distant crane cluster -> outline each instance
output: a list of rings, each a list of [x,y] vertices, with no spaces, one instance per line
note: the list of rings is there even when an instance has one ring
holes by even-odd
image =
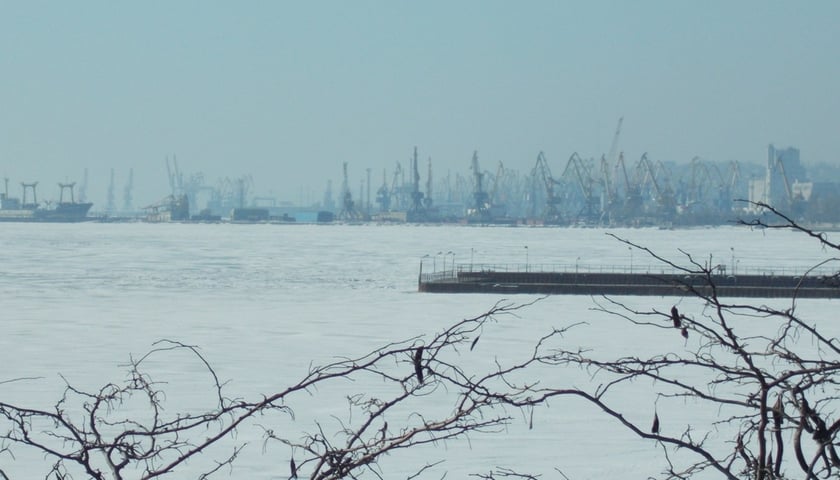
[[[432,164],[429,158],[426,192],[421,191],[416,146],[410,161],[410,178],[406,181],[401,163],[397,163],[390,179],[384,170],[382,184],[376,192],[377,212],[358,208],[347,186],[342,188],[343,206],[339,218],[343,220],[357,220],[366,216],[379,220],[432,221],[460,220],[473,223],[496,223],[527,222],[557,225],[569,224],[640,225],[667,222],[707,223],[730,217],[735,206],[732,199],[747,197],[747,187],[737,162],[731,162],[724,168],[695,156],[686,166],[667,165],[660,161],[652,161],[646,153],[629,166],[623,153],[617,151],[616,145],[621,126],[620,120],[611,151],[598,159],[581,157],[577,152],[572,153],[559,176],[555,176],[544,152],[538,153],[533,167],[526,175],[506,168],[501,161],[494,172],[481,168],[477,150],[469,163],[469,176],[448,174],[434,184],[432,176]],[[347,182],[347,163],[344,163],[344,186]],[[676,182],[672,170],[679,170]],[[404,212],[404,218],[394,214]]]
[[[342,179],[338,199],[334,202],[332,182],[328,181],[323,200],[315,207],[330,214],[325,217],[347,222],[368,221],[496,223],[523,223],[553,225],[650,225],[667,223],[718,223],[731,218],[735,205],[732,199],[749,197],[747,183],[737,162],[722,164],[709,162],[697,157],[682,165],[653,160],[646,153],[631,163],[617,147],[623,119],[619,120],[609,152],[597,159],[573,152],[559,170],[554,170],[545,152],[538,152],[532,168],[524,173],[507,167],[500,160],[493,171],[483,168],[477,150],[466,165],[468,174],[450,171],[440,178],[434,178],[432,158],[428,158],[425,169],[421,169],[419,148],[415,146],[405,168],[398,160],[392,170],[383,169],[381,185],[375,189],[375,201],[371,203],[371,168],[365,168],[358,195],[354,195],[348,162],[342,162]],[[161,201],[146,208],[158,211],[183,209],[182,219],[191,218],[189,211],[199,205],[207,205],[198,215],[223,216],[235,208],[256,207],[276,208],[273,198],[252,196],[253,180],[250,176],[220,179],[214,186],[208,186],[202,173],[185,176],[174,157],[165,159],[171,194]],[[131,171],[124,195],[125,207],[131,204]],[[109,203],[113,201],[113,189],[109,189]]]
[[[500,160],[492,170],[483,167],[477,150],[463,164],[463,172],[449,171],[434,178],[432,157],[422,166],[417,145],[405,164],[397,160],[392,169],[383,169],[379,188],[373,187],[375,197],[372,202],[371,168],[365,168],[356,196],[352,189],[350,162],[342,162],[341,188],[334,200],[332,180],[328,180],[322,201],[307,205],[279,204],[274,197],[254,196],[254,179],[249,175],[222,178],[209,185],[202,173],[184,174],[175,156],[165,158],[170,193],[158,202],[142,207],[149,221],[216,220],[240,209],[244,219],[290,219],[288,212],[317,212],[318,221],[439,222],[518,224],[623,226],[713,224],[726,222],[747,205],[734,200],[747,199],[777,206],[798,216],[809,215],[821,221],[840,221],[840,184],[808,182],[796,148],[777,149],[770,144],[767,165],[740,165],[737,161],[711,162],[697,156],[686,162],[663,161],[644,153],[637,159],[629,159],[618,146],[624,119],[619,118],[608,152],[596,158],[572,152],[564,163],[553,163],[545,152],[538,150],[532,167],[524,171],[510,169]],[[113,216],[134,212],[134,171],[129,169],[121,207],[117,207],[115,173],[112,168],[104,213]],[[34,184],[23,184],[23,202],[36,204]],[[87,168],[79,189],[79,200],[85,203],[88,180]]]

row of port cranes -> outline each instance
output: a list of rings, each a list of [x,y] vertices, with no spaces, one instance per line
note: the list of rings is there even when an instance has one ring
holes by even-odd
[[[501,161],[493,172],[481,168],[478,152],[474,152],[469,165],[469,175],[449,174],[433,182],[431,158],[428,163],[425,191],[421,190],[417,147],[410,161],[408,181],[399,161],[390,176],[384,170],[382,183],[376,192],[376,210],[368,202],[354,203],[347,179],[347,164],[344,165],[341,220],[359,219],[419,221],[461,221],[471,223],[526,223],[560,225],[618,225],[715,224],[731,220],[734,212],[747,206],[733,200],[747,198],[747,182],[737,161],[719,164],[694,157],[686,166],[663,162],[642,154],[638,160],[630,161],[617,148],[622,122],[620,118],[609,152],[598,159],[581,157],[576,151],[570,155],[558,177],[553,173],[549,159],[543,151],[538,153],[533,168],[525,174],[505,167]],[[364,180],[358,198],[365,198]],[[353,215],[347,216],[351,203]]]
[[[442,222],[568,225],[633,225],[716,224],[729,222],[749,204],[734,199],[750,199],[804,212],[818,204],[830,205],[824,189],[819,201],[813,201],[819,185],[808,183],[796,149],[775,150],[771,144],[768,165],[740,165],[736,162],[715,163],[696,157],[687,162],[662,161],[646,154],[631,159],[617,148],[622,122],[620,118],[609,152],[596,159],[573,152],[564,162],[558,162],[543,152],[537,152],[533,166],[523,172],[508,168],[500,161],[492,171],[483,168],[477,151],[463,164],[466,174],[449,172],[442,176],[434,177],[432,158],[422,159],[416,146],[404,167],[399,161],[391,171],[383,169],[381,187],[372,186],[372,169],[367,169],[356,190],[349,180],[350,165],[344,161],[341,189],[335,201],[330,180],[322,202],[296,205],[253,195],[254,181],[249,175],[236,178],[222,178],[213,186],[208,185],[202,173],[186,175],[179,169],[177,159],[167,157],[166,164],[171,194],[158,202],[144,207],[146,220],[218,220],[236,210],[265,209],[268,217],[291,218],[299,214],[304,218],[349,221]],[[124,194],[124,209],[128,211],[132,202],[132,176],[130,172]],[[107,212],[116,211],[112,170]],[[840,209],[824,207],[836,215]],[[840,202],[840,191],[838,187],[835,205]]]
[[[507,167],[500,161],[493,171],[482,168],[478,152],[474,152],[466,166],[467,174],[447,172],[444,177],[434,178],[432,158],[422,162],[416,146],[405,169],[399,161],[392,171],[382,170],[382,186],[372,188],[372,170],[368,168],[356,195],[349,179],[349,163],[343,162],[342,181],[337,203],[333,198],[331,181],[321,203],[306,206],[277,203],[273,198],[252,196],[253,181],[250,176],[220,179],[215,186],[207,186],[202,173],[185,176],[174,157],[167,159],[171,195],[146,210],[177,210],[180,205],[188,205],[182,216],[197,219],[216,219],[238,208],[267,208],[274,215],[310,211],[343,221],[461,222],[474,223],[524,223],[558,225],[617,225],[716,224],[728,222],[749,205],[736,199],[761,201],[801,212],[816,204],[811,193],[818,191],[817,185],[796,180],[806,176],[795,149],[776,150],[771,144],[768,165],[740,165],[736,162],[713,163],[696,156],[686,163],[664,162],[643,153],[638,159],[628,159],[616,146],[621,127],[620,119],[610,151],[599,158],[585,158],[574,151],[559,170],[544,152],[538,152],[533,167],[524,173]],[[126,203],[130,202],[130,190],[127,186]]]
[[[431,179],[426,181],[426,192],[418,190],[418,181],[404,183],[384,181],[377,191],[376,200],[379,210],[370,214],[371,218],[389,218],[382,213],[406,212],[406,221],[450,221],[464,220],[471,223],[536,223],[558,225],[581,224],[604,225],[631,225],[658,224],[663,222],[714,223],[731,219],[733,211],[744,206],[734,202],[734,198],[746,198],[747,189],[737,162],[730,162],[725,172],[717,165],[695,157],[674,186],[670,168],[660,161],[652,161],[646,153],[629,167],[622,152],[612,164],[604,156],[598,161],[583,158],[577,153],[571,154],[560,177],[554,175],[546,155],[539,151],[533,170],[528,175],[506,168],[501,161],[495,171],[481,170],[476,151],[472,157],[470,177],[449,174],[438,182],[433,191]],[[353,195],[348,190],[343,190],[345,213]],[[397,167],[394,178],[399,177],[401,169]],[[362,212],[352,218],[363,218]]]
[[[252,175],[244,175],[236,178],[224,177],[218,179],[214,185],[209,185],[201,171],[186,175],[178,166],[177,156],[165,157],[170,193],[158,201],[143,208],[146,221],[179,221],[190,220],[217,221],[236,209],[243,209],[261,202],[274,202],[273,198],[252,196],[254,183]]]

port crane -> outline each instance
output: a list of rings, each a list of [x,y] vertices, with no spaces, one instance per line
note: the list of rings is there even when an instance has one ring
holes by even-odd
[[[471,205],[472,189],[468,178],[463,175],[456,173],[454,193],[453,201],[459,202],[464,205]]]
[[[486,174],[480,169],[477,151],[474,151],[471,162],[471,169],[473,173],[474,182],[473,189],[473,204],[472,208],[468,210],[468,217],[480,222],[486,222],[490,220],[489,199],[489,195],[484,189],[483,183]]]
[[[605,199],[602,209],[602,214],[612,221],[616,215],[621,215],[619,212],[622,206],[618,199],[618,192],[615,184],[614,177],[610,172],[612,170],[617,170],[618,166],[616,159],[616,155],[618,152],[618,143],[623,123],[623,117],[620,117],[612,140],[610,148],[607,154],[601,157],[600,166]]]
[[[804,209],[805,199],[801,194],[794,194],[792,186],[785,169],[784,163],[782,160],[781,156],[777,155],[775,159],[775,166],[778,170],[781,177],[785,192],[787,202],[790,209],[794,215],[801,215]]]
[[[507,216],[507,205],[509,200],[508,196],[510,192],[510,185],[506,184],[508,178],[508,174],[502,161],[500,161],[497,168],[496,173],[493,179],[492,187],[489,196],[492,212],[497,215],[503,216]]]
[[[395,210],[402,210],[404,207],[404,202],[402,196],[404,189],[404,181],[403,170],[400,162],[397,161],[393,176],[391,187],[389,192],[390,198],[389,205],[390,203]]]
[[[385,169],[383,169],[383,179],[382,184],[379,188],[376,193],[376,202],[379,206],[381,212],[386,212],[390,210],[390,193],[388,188],[387,179],[387,173]]]
[[[688,181],[686,185],[682,185],[681,189],[683,194],[682,205],[686,208],[697,208],[697,206],[706,203],[706,198],[712,179],[708,168],[702,160],[697,155],[689,162],[688,175]]]
[[[619,154],[616,167],[619,171],[624,182],[624,203],[622,211],[622,216],[626,219],[638,217],[641,212],[643,207],[643,198],[641,192],[641,187],[637,180],[632,182],[628,174],[623,152]]]
[[[617,124],[616,130],[614,134],[608,155],[606,157],[606,161],[609,166],[615,164],[615,159],[618,152],[618,143],[623,123],[623,117],[620,117]]]
[[[133,210],[133,168],[130,168],[126,184],[124,188],[123,197],[123,207],[124,211],[128,212]]]
[[[599,198],[595,195],[595,191],[593,187],[594,182],[591,173],[591,167],[575,152],[570,156],[565,169],[562,178],[573,178],[574,182],[578,185],[583,204],[578,213],[577,216],[587,222],[594,222],[599,217]]]
[[[170,186],[171,194],[175,196],[181,193],[183,185],[183,177],[181,172],[178,167],[177,158],[173,155],[170,166],[170,160],[168,156],[166,158],[166,163],[169,182]]]
[[[353,221],[360,220],[361,216],[355,205],[355,203],[352,198],[352,194],[349,187],[348,179],[347,162],[343,162],[342,202],[342,207],[338,217],[339,220],[348,221]]]
[[[562,217],[559,208],[562,202],[560,197],[555,194],[555,186],[559,184],[552,176],[550,168],[543,152],[539,151],[534,169],[534,177],[538,179],[544,188],[545,196],[545,206],[542,215],[543,222],[549,224],[557,224],[561,223]]]
[[[425,215],[424,193],[420,189],[420,178],[418,162],[418,153],[416,145],[413,151],[413,155],[411,161],[412,177],[410,199],[411,197],[411,204],[407,213],[411,216],[418,220]]]
[[[433,176],[431,156],[428,159],[428,169],[427,176],[425,197],[423,201],[427,211],[432,207],[433,199],[432,201],[433,183]]]
[[[617,199],[618,197],[614,180],[611,176],[610,171],[610,166],[606,156],[602,155],[600,164],[605,200],[604,198],[603,213],[610,222],[617,216],[620,205]]]
[[[714,174],[712,181],[712,190],[710,193],[710,206],[719,214],[724,214],[733,210],[733,200],[731,196],[732,188],[729,183],[731,179],[724,175],[718,165],[711,163],[709,167],[710,172]],[[733,181],[737,182],[737,172],[736,177]],[[727,172],[727,174],[732,174],[732,172]]]
[[[739,183],[741,180],[741,171],[739,163],[734,160],[729,163],[729,167],[727,171],[727,175],[723,182],[724,188],[720,199],[722,206],[725,205],[728,210],[734,209],[734,193],[738,187]]]
[[[657,162],[657,167],[655,167],[648,158],[646,151],[641,157],[637,165],[638,184],[643,187],[649,184],[652,188],[652,195],[653,199],[656,203],[658,211],[654,214],[662,216],[667,219],[671,218],[675,212],[675,200],[673,192],[671,188],[667,186],[661,186],[656,174],[657,169],[663,173],[663,180],[666,180],[666,171],[661,162]]]

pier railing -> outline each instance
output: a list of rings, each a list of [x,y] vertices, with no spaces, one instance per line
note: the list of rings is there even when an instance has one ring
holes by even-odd
[[[425,273],[421,271],[418,290],[456,293],[465,292],[517,291],[521,293],[559,293],[582,294],[604,293],[636,295],[662,295],[676,293],[687,294],[693,291],[709,292],[713,285],[719,294],[733,296],[787,297],[793,294],[808,297],[840,297],[840,275],[837,270],[827,267],[811,269],[803,268],[740,268],[733,273],[718,265],[711,270],[711,279],[701,272],[689,272],[676,268],[643,265],[631,266],[585,265],[579,264],[475,264],[455,265],[450,269]]]
[[[589,273],[671,275],[686,274],[685,270],[659,265],[598,265],[578,263],[570,263],[506,264],[477,263],[473,264],[457,264],[453,267],[430,272],[422,272],[421,281],[450,280],[457,280],[461,273],[511,272],[520,273]],[[789,277],[804,276],[834,276],[840,272],[840,265],[833,268],[826,266],[815,268],[789,267],[753,267],[738,265],[734,270],[722,264],[712,268],[713,274],[724,276],[785,276]]]

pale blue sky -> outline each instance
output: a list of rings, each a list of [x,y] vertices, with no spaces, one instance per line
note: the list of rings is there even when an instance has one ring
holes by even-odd
[[[348,161],[353,192],[370,167],[377,187],[384,169],[407,161],[415,144],[423,160],[431,156],[436,175],[467,171],[473,150],[478,150],[482,168],[494,170],[499,161],[524,172],[532,167],[541,149],[555,171],[561,171],[572,152],[598,157],[609,149],[618,117],[625,117],[619,146],[633,160],[646,151],[652,159],[687,162],[695,155],[717,161],[764,162],[767,144],[798,146],[804,163],[839,162],[840,121],[840,1],[712,1],[319,1],[297,2],[265,1],[226,2],[206,1],[0,1],[0,173],[10,177],[18,196],[18,181],[40,180],[40,197],[55,197],[57,181],[80,180],[84,167],[90,170],[89,198],[102,208],[111,167],[116,169],[118,204],[129,166],[135,168],[135,205],[150,204],[168,192],[164,158],[175,153],[184,172],[203,171],[208,180],[252,174],[257,192],[297,202],[305,190],[313,201],[320,198],[329,178],[339,187],[342,161]]]

